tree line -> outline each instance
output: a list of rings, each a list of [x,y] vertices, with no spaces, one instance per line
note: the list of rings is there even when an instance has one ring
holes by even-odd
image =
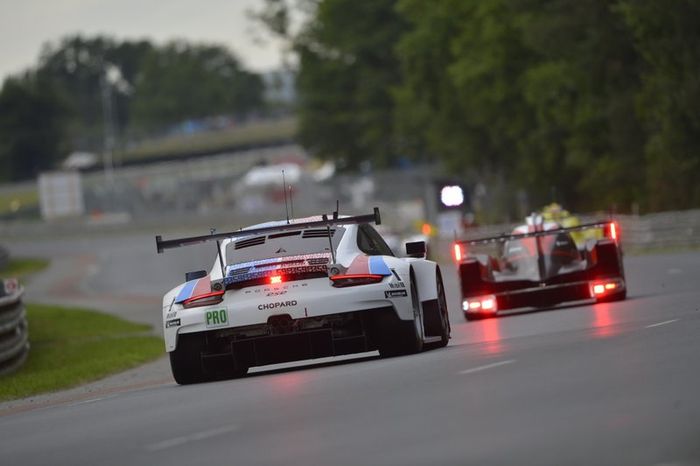
[[[700,207],[700,42],[700,1],[612,0],[396,0],[266,0],[257,15],[270,31],[285,38],[298,61],[300,139],[314,154],[337,160],[350,169],[368,160],[375,166],[395,166],[405,160],[441,162],[446,172],[471,184],[506,183],[513,193],[526,191],[533,206],[557,199],[571,209],[587,211],[615,207],[620,211],[677,209]],[[309,13],[300,28],[290,22],[296,7]]]
[[[105,136],[120,140],[155,134],[183,121],[221,115],[241,118],[264,109],[263,82],[259,75],[246,70],[234,54],[223,46],[174,41],[161,46],[147,41],[120,41],[107,37],[71,36],[45,46],[35,67],[5,80],[0,91],[0,180],[16,180],[33,178],[40,171],[52,168],[71,151],[77,150],[102,152]]]

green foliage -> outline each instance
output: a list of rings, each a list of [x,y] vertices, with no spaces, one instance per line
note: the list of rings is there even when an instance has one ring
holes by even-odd
[[[0,92],[0,180],[20,180],[33,178],[41,171],[52,168],[55,162],[62,157],[64,149],[64,129],[66,110],[65,102],[52,84],[36,74],[26,73],[25,75],[6,80]]]
[[[179,41],[159,47],[147,41],[120,41],[107,37],[68,36],[55,44],[46,44],[36,68],[22,76],[6,79],[0,92],[0,180],[14,180],[33,178],[38,172],[52,168],[72,150],[102,151],[106,140],[123,140],[125,135],[150,136],[184,120],[223,115],[241,117],[264,110],[262,79],[258,75],[244,70],[234,55],[223,47],[211,45],[195,45]]]
[[[299,55],[300,69],[297,80],[299,99],[300,139],[313,153],[340,161],[349,167],[356,167],[366,159],[380,166],[389,164],[396,156],[393,138],[393,101],[390,90],[400,82],[399,64],[393,47],[405,26],[394,10],[394,0],[378,0],[370,2],[358,2],[351,0],[327,0],[319,3],[315,18],[295,39],[295,49]]]
[[[700,2],[696,0],[679,0],[670,5],[651,0],[619,1],[618,8],[632,32],[635,47],[643,61],[641,89],[637,97],[637,111],[643,120],[648,140],[645,148],[647,184],[650,209],[697,207],[700,203],[700,101],[700,80],[697,73],[700,68]]]
[[[497,185],[505,181],[513,193],[523,189],[533,206],[550,201],[553,194],[573,210],[608,209],[631,210],[635,204],[649,211],[700,206],[700,79],[700,1],[682,0],[668,4],[652,0],[470,0],[353,2],[346,0],[319,0],[301,34],[289,34],[289,0],[267,0],[263,20],[272,31],[295,42],[300,64],[299,85],[302,142],[315,152],[348,161],[351,167],[363,159],[390,164],[398,153],[422,160],[439,160],[450,173],[474,184]]]
[[[77,36],[70,36],[63,39],[57,44],[47,44],[41,54],[37,72],[61,91],[70,105],[71,117],[68,136],[75,149],[101,150],[104,133],[104,95],[105,75],[110,67],[116,71],[116,82],[109,96],[114,107],[115,121],[115,128],[118,133],[123,133],[129,124],[130,90],[139,74],[144,57],[155,47],[146,41],[130,42],[118,42],[112,38],[98,36],[92,38]]]
[[[138,79],[135,83],[132,110],[134,119],[137,126],[148,128],[158,128],[189,119],[224,114],[241,116],[262,107],[263,83],[259,76],[243,70],[237,59],[226,48],[210,45],[194,45],[183,42],[174,42],[158,49],[152,48],[144,57]]]
[[[115,317],[92,311],[34,304],[28,304],[27,309],[31,348],[25,365],[16,373],[3,377],[0,386],[0,400],[21,398],[44,392],[67,388],[104,377],[110,374],[136,366],[164,354],[162,340],[147,334],[150,329],[145,325],[131,323]]]

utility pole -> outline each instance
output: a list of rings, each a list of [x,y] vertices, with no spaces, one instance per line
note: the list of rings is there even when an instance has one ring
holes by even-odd
[[[111,83],[109,81],[109,76],[112,65],[106,62],[103,67],[100,81],[102,102],[103,118],[103,165],[106,185],[111,189],[114,189],[113,155],[115,144],[115,134]]]

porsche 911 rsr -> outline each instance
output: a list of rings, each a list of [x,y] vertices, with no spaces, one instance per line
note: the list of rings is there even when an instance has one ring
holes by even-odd
[[[615,222],[608,221],[587,224],[564,228],[553,222],[526,225],[519,227],[511,234],[456,242],[453,247],[461,284],[463,314],[468,321],[487,316],[494,316],[503,311],[527,307],[546,308],[563,302],[587,300],[602,301],[613,301],[626,299],[626,285],[621,247],[619,243],[619,228]],[[580,232],[597,239],[588,239],[580,250],[571,234]],[[594,230],[599,233],[591,235],[587,233]]]
[[[249,367],[377,350],[383,357],[418,352],[425,348],[446,346],[451,332],[440,270],[435,262],[425,260],[425,243],[407,243],[408,258],[396,257],[370,223],[381,223],[376,207],[374,214],[352,217],[318,217],[266,223],[233,232],[170,240],[156,237],[158,251],[205,241],[216,241],[216,258],[211,270],[186,273],[186,282],[168,292],[163,298],[163,327],[165,342],[175,380],[182,384],[245,375]]]

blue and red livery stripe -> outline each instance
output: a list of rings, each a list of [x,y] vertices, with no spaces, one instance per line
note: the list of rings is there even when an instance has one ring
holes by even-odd
[[[195,296],[203,295],[211,292],[211,281],[209,276],[187,282],[180,291],[175,299],[175,303],[181,303]]]
[[[373,256],[359,255],[352,261],[345,274],[352,275],[370,274],[387,276],[391,275],[391,271],[381,256]]]

